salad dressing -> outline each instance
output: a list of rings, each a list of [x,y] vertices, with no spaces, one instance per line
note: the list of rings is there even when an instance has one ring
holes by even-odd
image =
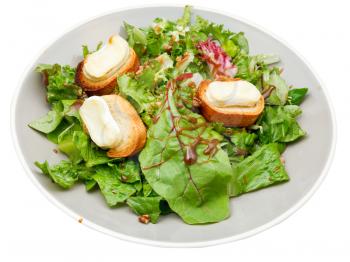
[[[197,145],[195,144],[193,144],[189,146],[186,146],[186,152],[184,157],[184,161],[187,165],[191,165],[195,163],[196,163],[197,159],[196,147]]]
[[[208,144],[206,150],[205,148],[204,153],[205,155],[209,155],[211,156],[215,154],[217,150],[217,147],[219,143],[219,140],[217,139],[213,139],[211,140],[210,140]]]

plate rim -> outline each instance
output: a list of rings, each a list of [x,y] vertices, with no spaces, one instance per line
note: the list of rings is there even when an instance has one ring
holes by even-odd
[[[330,112],[332,127],[332,142],[331,147],[327,161],[320,175],[316,181],[306,194],[296,203],[283,213],[272,220],[260,226],[243,233],[228,237],[207,241],[185,242],[177,242],[150,240],[131,236],[108,229],[84,218],[82,224],[90,228],[110,236],[135,243],[161,247],[201,247],[212,246],[240,240],[253,236],[277,225],[292,215],[306,203],[310,199],[320,186],[329,172],[329,170],[334,158],[337,141],[337,127],[335,111],[328,89],[320,77],[304,56],[302,55],[281,37],[261,26],[249,20],[227,11],[220,10],[197,5],[191,5],[194,9],[211,12],[236,19],[265,33],[281,43],[295,54],[308,68],[319,83],[321,88],[324,93]],[[12,141],[14,145],[16,154],[19,159],[21,164],[30,180],[49,201],[76,221],[80,219],[80,215],[57,200],[49,194],[48,190],[41,185],[35,177],[26,162],[22,150],[19,145],[18,136],[16,129],[16,120],[15,115],[18,98],[26,76],[30,73],[35,61],[53,44],[67,34],[81,26],[101,17],[111,15],[115,13],[137,9],[161,7],[164,8],[174,8],[185,7],[181,4],[146,4],[142,5],[132,5],[121,8],[114,8],[83,20],[67,28],[60,34],[49,41],[43,47],[39,49],[38,53],[30,59],[25,69],[20,76],[16,87],[12,94],[10,119],[11,133]]]

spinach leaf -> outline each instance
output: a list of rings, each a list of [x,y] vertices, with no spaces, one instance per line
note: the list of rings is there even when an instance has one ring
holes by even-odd
[[[144,215],[149,215],[152,223],[156,223],[158,220],[161,213],[160,206],[161,197],[129,197],[126,202],[132,210],[139,216]]]
[[[304,99],[308,91],[308,88],[296,88],[298,89],[293,89],[289,90],[288,95],[288,103],[292,105],[300,105]]]
[[[103,165],[105,166],[96,166],[96,175],[93,175],[93,179],[97,182],[99,187],[101,191],[104,196],[107,203],[111,207],[116,205],[119,203],[123,202],[136,192],[135,188],[132,185],[123,183],[119,180],[118,175],[113,168]]]
[[[266,106],[262,115],[256,124],[259,125],[263,128],[259,133],[259,139],[261,143],[266,144],[274,142],[291,142],[296,140],[306,134],[300,127],[295,118],[297,116],[302,112],[297,106]]]
[[[146,145],[139,156],[142,171],[153,190],[167,201],[171,209],[179,215],[186,223],[193,224],[207,223],[221,221],[229,216],[229,206],[227,190],[228,182],[232,176],[232,172],[228,156],[220,147],[218,143],[222,138],[219,134],[212,130],[203,117],[192,112],[183,105],[178,89],[173,82],[169,82],[165,100],[157,122],[149,128]]]
[[[75,84],[75,69],[67,65],[63,66],[57,64],[52,65],[39,65],[36,69],[36,71],[43,74],[46,83],[47,89],[47,99],[50,104],[62,100],[69,100],[76,99],[82,95],[82,90],[79,86]]]
[[[230,184],[229,190],[230,192],[230,196],[237,196],[241,194],[257,190],[274,184],[290,180],[287,174],[283,164],[280,159],[279,146],[276,144],[269,144],[263,146],[245,159],[234,166],[233,170],[234,176]]]

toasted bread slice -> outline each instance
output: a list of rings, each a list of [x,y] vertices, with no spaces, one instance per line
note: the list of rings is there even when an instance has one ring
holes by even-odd
[[[114,158],[125,157],[133,155],[140,151],[143,147],[146,141],[146,129],[141,119],[136,111],[132,105],[124,98],[118,95],[113,94],[111,95],[106,95],[101,97],[105,100],[114,119],[118,124],[121,130],[123,135],[123,139],[121,143],[115,148],[111,148],[107,153],[108,157]]]
[[[93,81],[85,76],[83,70],[85,60],[81,61],[77,66],[76,73],[75,82],[84,89],[84,90],[89,96],[94,95],[104,95],[111,94],[114,90],[116,86],[117,82],[117,77],[128,72],[134,72],[138,70],[139,64],[139,60],[134,50],[130,47],[130,55],[128,59],[124,65],[118,70],[116,74],[108,78],[104,79],[100,81]]]
[[[257,119],[262,112],[264,108],[264,99],[262,95],[255,107],[241,107],[241,106],[226,108],[220,108],[213,105],[209,102],[206,96],[206,92],[211,80],[205,80],[201,82],[197,91],[197,97],[202,115],[210,122],[220,122],[229,127],[246,127],[254,124]],[[223,81],[231,81],[234,79],[226,79]]]

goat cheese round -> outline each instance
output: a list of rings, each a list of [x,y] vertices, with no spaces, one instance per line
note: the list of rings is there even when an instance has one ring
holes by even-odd
[[[99,147],[104,148],[113,148],[117,146],[122,140],[122,134],[117,122],[114,119],[106,101],[102,97],[98,96],[92,96],[85,100],[79,111],[81,117],[88,131],[91,138]]]
[[[235,81],[214,81],[210,83],[206,91],[206,96],[209,102],[213,105],[217,107],[223,108],[228,107],[254,107],[260,99],[261,95],[258,89],[254,85],[247,81],[243,80],[237,80]]]
[[[115,74],[128,59],[130,54],[130,49],[128,43],[123,38],[118,35],[113,35],[109,40],[107,44],[97,51],[90,54],[86,57],[83,69],[84,74],[89,78],[93,80],[100,80]]]

